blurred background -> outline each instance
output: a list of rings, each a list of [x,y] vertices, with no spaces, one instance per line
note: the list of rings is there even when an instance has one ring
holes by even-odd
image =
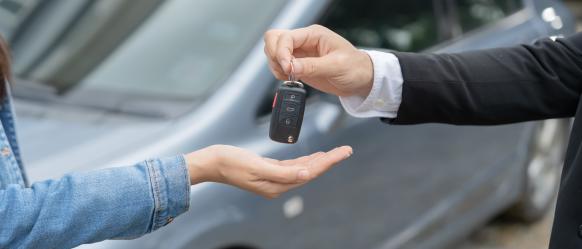
[[[442,53],[530,43],[540,38],[566,36],[582,29],[582,3],[577,0],[419,0],[397,1],[369,0],[141,0],[0,0],[0,33],[11,45],[15,78],[13,90],[25,163],[32,182],[59,177],[68,172],[123,165],[152,157],[188,152],[218,143],[241,146],[266,156],[284,159],[349,143],[356,152],[352,158],[316,181],[273,200],[267,200],[234,188],[218,184],[201,184],[192,187],[190,211],[159,231],[131,241],[108,241],[79,248],[196,248],[201,249],[336,248],[449,248],[466,249],[547,248],[556,191],[571,120],[551,120],[490,127],[463,127],[435,124],[408,126],[386,126],[376,119],[356,119],[346,114],[335,97],[310,89],[301,137],[296,145],[277,144],[267,138],[273,91],[279,83],[269,72],[263,53],[262,34],[270,28],[295,28],[317,23],[328,27],[344,36],[357,46],[368,49]]]

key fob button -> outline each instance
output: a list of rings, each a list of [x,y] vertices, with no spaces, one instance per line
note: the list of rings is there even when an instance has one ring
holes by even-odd
[[[300,102],[301,100],[301,96],[299,94],[295,93],[288,93],[284,98],[284,100],[287,100]]]
[[[297,108],[298,110],[298,105],[293,103],[291,103],[287,101],[284,101],[282,107],[283,112],[285,112],[284,116],[292,115],[295,116],[296,114]]]
[[[297,118],[295,117],[287,117],[289,118],[285,118],[281,120],[281,123],[287,126],[293,127],[296,126],[297,122]]]

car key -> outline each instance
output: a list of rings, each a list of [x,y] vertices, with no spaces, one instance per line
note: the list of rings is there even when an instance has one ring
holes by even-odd
[[[275,94],[271,119],[269,136],[274,141],[285,143],[292,144],[297,143],[302,124],[305,106],[306,96],[306,91],[302,83],[294,79],[293,72],[293,65],[291,62],[291,71],[288,81],[284,81],[278,88]]]

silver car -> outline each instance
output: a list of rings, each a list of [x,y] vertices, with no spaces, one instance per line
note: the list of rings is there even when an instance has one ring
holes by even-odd
[[[212,144],[230,144],[247,148],[263,155],[283,159],[347,144],[354,147],[354,156],[316,181],[271,201],[225,185],[209,183],[192,186],[190,211],[159,231],[131,241],[107,241],[80,248],[256,249],[339,248],[446,248],[493,217],[502,213],[522,221],[534,221],[543,215],[552,203],[559,180],[560,167],[569,126],[568,119],[484,127],[440,125],[389,126],[376,119],[356,119],[346,114],[335,97],[310,89],[301,136],[295,145],[278,144],[268,139],[269,120],[274,90],[278,83],[269,72],[263,52],[262,34],[269,28],[290,28],[319,23],[332,28],[360,47],[382,50],[451,52],[531,42],[540,37],[568,35],[574,31],[573,18],[561,2],[546,0],[450,0],[446,1],[264,0],[114,0],[93,1],[89,0],[26,1],[0,0],[0,32],[10,40],[14,53],[14,67],[18,77],[15,87],[21,141],[28,172],[33,181],[58,177],[65,173],[125,164],[151,157],[189,152]]]

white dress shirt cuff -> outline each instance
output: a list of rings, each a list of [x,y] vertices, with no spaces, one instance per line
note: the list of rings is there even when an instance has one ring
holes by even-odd
[[[354,117],[363,118],[381,117],[382,118],[395,118],[397,114],[402,98],[402,93],[403,77],[399,61],[395,54],[376,51],[372,51],[362,50],[370,56],[373,64],[374,76],[372,89],[367,97],[355,96],[339,97],[341,103],[346,112]]]

